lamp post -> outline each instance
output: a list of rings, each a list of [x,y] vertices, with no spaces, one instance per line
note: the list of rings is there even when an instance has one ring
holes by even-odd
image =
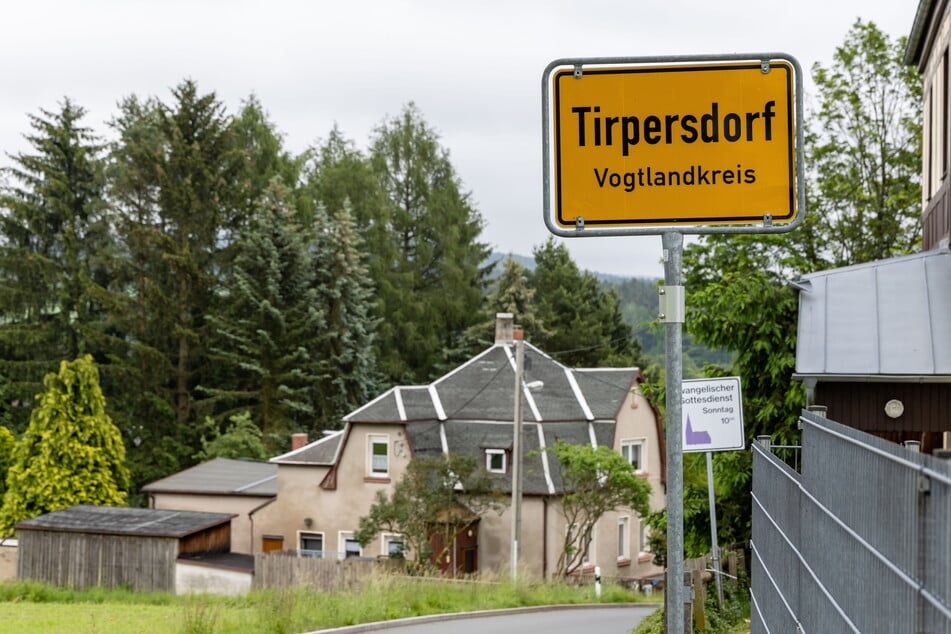
[[[512,460],[512,509],[513,515],[511,529],[511,574],[513,581],[517,579],[518,564],[520,555],[521,510],[522,502],[522,454],[523,418],[523,389],[531,390],[540,389],[545,384],[541,381],[534,381],[527,384],[523,384],[524,352],[524,343],[522,329],[517,326],[513,332],[516,356],[515,362],[514,417]]]

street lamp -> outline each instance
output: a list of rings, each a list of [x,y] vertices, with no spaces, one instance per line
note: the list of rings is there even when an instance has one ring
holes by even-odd
[[[522,330],[517,326],[513,333],[516,353],[516,367],[515,376],[513,445],[512,456],[512,504],[513,514],[511,534],[511,575],[513,580],[517,579],[518,564],[520,553],[521,512],[522,492],[522,451],[521,447],[523,432],[523,390],[533,391],[544,386],[543,381],[533,381],[526,384],[523,381],[524,355],[524,343]]]

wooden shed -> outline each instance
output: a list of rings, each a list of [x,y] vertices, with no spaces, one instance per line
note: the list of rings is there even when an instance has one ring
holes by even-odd
[[[155,591],[176,592],[176,561],[180,555],[193,555],[201,553],[227,553],[230,549],[231,514],[217,513],[78,505],[20,522],[16,526],[20,543],[16,577],[20,580],[33,580],[58,586],[75,588],[124,586],[137,591]]]

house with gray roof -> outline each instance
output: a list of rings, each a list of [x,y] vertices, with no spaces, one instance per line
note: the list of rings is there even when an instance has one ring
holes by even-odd
[[[378,492],[391,490],[413,456],[459,453],[475,456],[497,479],[501,489],[511,495],[515,404],[516,342],[511,315],[501,315],[495,344],[428,385],[396,386],[345,416],[343,430],[270,460],[277,469],[277,494],[274,501],[254,512],[254,551],[299,550],[326,556],[386,556],[401,545],[401,536],[384,534],[364,548],[354,538],[360,516],[366,515]],[[664,453],[659,417],[639,387],[643,378],[637,368],[570,369],[528,342],[524,342],[523,405],[521,562],[528,572],[538,577],[552,575],[567,529],[558,508],[563,488],[558,462],[543,450],[561,439],[571,443],[611,447],[629,459],[652,487],[651,505],[655,510],[663,505]],[[604,516],[598,525],[588,555],[588,569],[598,565],[606,577],[643,578],[658,572],[647,546],[647,529],[631,509],[622,509]],[[511,559],[511,506],[500,515],[481,516],[452,552],[452,569],[461,573],[507,568]]]
[[[141,491],[149,496],[149,507],[155,509],[221,512],[231,514],[231,548],[236,553],[252,554],[254,534],[253,515],[256,510],[272,502],[277,494],[277,465],[269,462],[216,458],[146,485]]]

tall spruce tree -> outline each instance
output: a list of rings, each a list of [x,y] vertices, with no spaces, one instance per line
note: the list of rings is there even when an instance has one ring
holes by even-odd
[[[108,243],[108,231],[103,215],[101,146],[96,136],[81,123],[86,111],[66,98],[57,112],[42,110],[29,118],[33,133],[26,136],[33,151],[13,156],[13,165],[2,170],[9,184],[0,189],[0,305],[0,372],[5,378],[3,407],[15,406],[4,415],[17,428],[21,429],[44,374],[55,369],[60,360],[95,351],[91,332],[101,316],[93,287],[105,275],[97,263],[97,251]]]
[[[386,213],[383,218],[389,231],[387,250],[395,250],[394,259],[385,262],[386,268],[377,271],[378,314],[381,318],[377,349],[381,368],[391,382],[421,382],[437,376],[465,356],[464,333],[469,326],[479,321],[487,273],[483,264],[488,254],[487,246],[480,242],[482,218],[472,205],[435,131],[427,125],[415,104],[408,104],[400,115],[388,119],[375,129],[371,144],[371,165],[385,195]]]
[[[318,206],[316,218],[318,228],[312,264],[319,304],[324,311],[325,323],[315,353],[327,363],[328,369],[314,385],[315,404],[314,431],[338,428],[342,416],[365,402],[379,390],[381,381],[377,370],[373,345],[378,321],[373,315],[374,303],[372,282],[368,277],[364,246],[348,206],[344,205],[332,219]]]
[[[296,220],[295,211],[289,207],[286,188],[276,181],[265,192],[243,230],[237,235],[233,268],[219,292],[220,313],[207,316],[214,329],[208,336],[212,343],[211,356],[221,369],[216,375],[217,385],[205,385],[201,391],[209,395],[202,405],[213,408],[210,412],[226,418],[247,410],[273,448],[281,448],[281,440],[297,429],[309,429],[314,414],[312,387],[331,371],[326,357],[321,354],[316,345],[328,326],[316,283],[305,231]]]
[[[119,238],[123,251],[122,279],[116,283],[111,317],[128,345],[126,354],[116,359],[115,368],[105,367],[104,374],[125,372],[129,396],[117,405],[141,442],[141,456],[134,463],[144,479],[164,475],[189,463],[198,446],[194,387],[209,381],[214,371],[205,348],[209,327],[204,315],[213,307],[215,285],[227,263],[226,252],[247,202],[248,188],[241,182],[244,155],[235,138],[234,123],[214,94],[200,94],[196,83],[186,80],[172,91],[173,101],[169,106],[155,99],[141,101],[133,96],[120,103],[120,114],[113,122],[118,138],[110,157],[110,196],[116,213]]]
[[[470,354],[476,354],[494,343],[496,322],[496,314],[501,313],[511,313],[517,325],[522,327],[527,340],[537,344],[550,335],[536,315],[535,300],[535,290],[530,286],[526,269],[511,256],[502,261],[502,270],[498,276],[491,284],[491,288],[486,301],[486,314],[483,320],[469,328],[466,334]]]

